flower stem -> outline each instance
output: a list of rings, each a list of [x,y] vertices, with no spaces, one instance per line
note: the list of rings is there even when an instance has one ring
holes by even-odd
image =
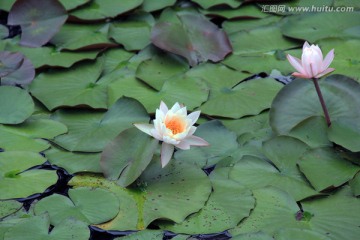
[[[319,86],[318,81],[316,78],[314,78],[312,79],[318,96],[323,110],[328,127],[330,127],[331,123],[330,117],[324,100],[322,94],[322,93]]]

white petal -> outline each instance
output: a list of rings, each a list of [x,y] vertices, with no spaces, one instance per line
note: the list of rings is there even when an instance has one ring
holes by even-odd
[[[151,131],[151,135],[155,138],[161,141],[163,140],[163,138],[161,134],[155,129],[154,129],[152,130]]]
[[[191,113],[187,116],[191,121],[191,125],[195,124],[198,119],[200,115],[201,111],[196,111]]]
[[[305,48],[309,48],[310,46],[308,42],[306,41],[303,46],[303,52]]]
[[[163,169],[169,162],[173,154],[174,150],[174,146],[170,144],[164,142],[162,143],[161,154],[161,163]]]
[[[322,62],[323,59],[323,55],[321,50],[318,45],[315,45],[313,48],[315,52],[316,52]]]
[[[181,107],[179,103],[177,101],[170,110],[170,111],[174,113],[178,111]]]
[[[156,109],[156,111],[155,118],[161,121],[162,123],[164,121],[165,115],[160,109]]]
[[[168,108],[166,104],[162,101],[161,101],[160,105],[160,109],[164,114],[165,116],[168,111]]]
[[[334,58],[334,49],[332,49],[326,56],[324,60],[322,65],[322,69],[323,71],[327,69],[333,60]]]
[[[190,149],[190,144],[189,143],[185,141],[181,141],[180,143],[176,145],[176,147],[183,150],[187,150]]]
[[[168,136],[163,136],[163,141],[169,144],[176,145],[180,143],[181,142]]]
[[[292,56],[289,54],[287,54],[287,58],[290,63],[298,72],[302,73],[304,70],[301,64],[301,63],[300,59],[297,58]]]
[[[183,140],[184,141],[189,144],[191,145],[198,146],[209,146],[210,144],[208,142],[201,138],[193,135],[191,136],[190,136]]]
[[[193,135],[197,128],[198,127],[192,126],[191,126],[188,131],[187,136],[189,136]]]
[[[135,127],[144,132],[147,134],[152,136],[151,131],[154,130],[154,125],[150,124],[134,124]]]
[[[335,70],[334,68],[327,68],[327,69],[319,74],[317,74],[319,75],[315,77],[319,78]]]

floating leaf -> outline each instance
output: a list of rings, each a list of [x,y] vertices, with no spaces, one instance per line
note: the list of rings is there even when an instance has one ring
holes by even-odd
[[[0,39],[1,39],[5,38],[9,36],[9,32],[7,27],[3,25],[0,24]]]
[[[20,25],[22,31],[20,43],[22,45],[32,47],[39,47],[45,44],[57,33],[68,17],[66,11],[63,6],[59,1],[55,0],[17,0],[12,7],[9,14],[8,19],[8,25]],[[46,12],[42,11],[46,8]]]
[[[358,174],[360,173],[356,174],[354,178],[349,182],[349,184],[355,196],[359,196],[360,194],[360,174]]]
[[[5,124],[18,124],[23,122],[29,117],[30,117],[34,110],[34,103],[30,95],[23,89],[11,86],[0,86],[0,123]]]
[[[215,164],[223,158],[230,155],[234,151],[238,148],[238,144],[236,140],[236,134],[230,131],[223,126],[220,121],[211,121],[200,125],[196,131],[196,135],[206,140],[210,145],[206,147],[194,147],[188,150],[178,150],[175,154],[175,159],[179,161],[186,162],[197,165],[203,167],[207,166],[211,166]]]
[[[290,239],[295,240],[302,240],[306,239],[317,240],[329,240],[331,239],[322,234],[312,231],[304,229],[286,228],[288,229],[282,229],[274,235],[275,240],[286,240]]]
[[[237,235],[232,237],[231,239],[234,240],[274,240],[271,236],[260,231],[261,232],[251,233],[246,233]]]
[[[201,12],[207,16],[212,17],[222,17],[228,19],[246,18],[244,19],[253,18],[263,18],[268,16],[268,14],[263,12],[260,8],[254,5],[246,5],[239,7],[241,8],[233,9],[216,9],[200,10]]]
[[[268,15],[269,16],[259,19],[243,19],[236,21],[235,20],[231,21],[225,21],[222,23],[222,27],[227,34],[229,34],[244,30],[247,31],[260,27],[270,25],[272,25],[277,22],[282,18],[278,16]]]
[[[0,153],[0,176],[3,176],[0,180],[0,200],[14,198],[24,198],[36,193],[41,193],[47,189],[47,188],[56,183],[57,179],[57,175],[55,171],[43,170],[36,169],[24,171],[33,166],[43,164],[46,160],[37,153],[21,151],[14,151],[12,152],[4,152]]]
[[[155,1],[151,0],[144,0],[143,4],[142,5],[142,9],[147,12],[151,12],[159,10],[164,8],[170,6],[174,5],[176,2],[176,0],[159,0]]]
[[[357,97],[360,93],[360,84],[352,79],[339,75],[333,75],[324,79],[319,82],[329,113],[332,124],[331,128],[328,128],[329,139],[338,144],[353,151],[360,151],[360,146],[358,141],[349,141],[348,137],[355,136],[360,136],[360,99]],[[270,123],[274,131],[280,134],[287,134],[297,126],[297,131],[301,131],[299,125],[305,120],[314,116],[319,116],[323,117],[323,111],[320,104],[314,87],[311,81],[300,79],[296,79],[281,90],[274,100],[270,112]],[[287,116],[286,119],[282,116]]]
[[[163,231],[157,230],[142,230],[144,231],[140,231],[120,238],[116,238],[113,240],[137,240],[141,239],[152,240],[162,240],[164,235]]]
[[[141,230],[147,227],[150,223],[156,219],[169,219],[176,222],[181,222],[190,214],[196,212],[203,206],[211,191],[211,184],[205,173],[200,169],[191,165],[177,161],[173,161],[164,168],[161,168],[160,160],[156,157],[153,162],[148,166],[140,178],[137,185],[129,189],[123,188],[115,183],[107,180],[100,176],[88,175],[78,175],[71,180],[69,184],[75,187],[86,186],[105,188],[114,193],[119,198],[120,204],[120,212],[114,220],[98,226],[107,230],[133,230],[137,229]]]
[[[12,214],[17,211],[21,208],[23,204],[15,200],[9,200],[7,201],[0,201],[0,220],[1,220],[7,216],[11,214]]]
[[[90,231],[88,227],[85,223],[70,218],[65,220],[60,224],[50,231],[50,221],[48,215],[45,215],[27,218],[26,218],[17,224],[12,227],[5,233],[4,240],[18,239],[37,240],[41,239],[56,240],[68,240],[70,239],[85,240],[89,239],[90,235]]]
[[[234,87],[230,88],[222,88],[222,94],[220,94],[216,97],[209,100],[204,104],[200,107],[202,113],[214,116],[219,116],[233,118],[240,118],[247,115],[255,115],[270,107],[270,103],[274,98],[283,85],[273,79],[267,78],[263,79],[256,79],[244,82]]]
[[[233,8],[236,8],[240,6],[241,5],[241,1],[237,0],[191,0],[194,2],[198,4],[203,8],[207,9],[212,7],[215,6],[224,5],[229,6]]]
[[[135,181],[145,169],[152,159],[154,153],[158,146],[158,140],[143,133],[136,128],[132,128],[124,131],[117,136],[113,141],[108,144],[102,153],[100,163],[105,177],[110,180],[115,180],[121,186],[126,187]]]
[[[90,3],[82,7],[71,12],[71,15],[79,19],[84,20],[97,20],[109,18],[113,18],[119,15],[127,12],[141,5],[144,0],[123,0],[119,1],[105,0],[92,0]]]
[[[128,22],[123,22],[111,23],[109,31],[109,37],[114,39],[118,43],[123,45],[127,51],[140,50],[147,46],[150,42],[150,26],[148,23],[139,21],[126,21]]]
[[[186,58],[191,66],[194,66],[201,62],[209,60],[216,62],[221,60],[233,50],[225,33],[214,24],[207,20],[199,14],[189,13],[183,13],[178,16],[182,24],[167,22],[159,22],[153,27],[151,35],[151,40],[154,45],[160,48],[182,56]]]
[[[335,151],[330,148],[321,148],[319,149],[314,149],[307,152],[303,155],[301,159],[298,163],[301,170],[312,185],[317,191],[321,191],[330,187],[337,187],[343,184],[353,178],[356,173],[360,170],[360,167],[356,166],[339,156]]]
[[[60,146],[70,151],[98,152],[102,151],[105,146],[121,132],[126,129],[132,127],[134,123],[143,122],[148,122],[149,120],[148,114],[142,105],[134,99],[126,98],[121,98],[113,105],[109,109],[105,114],[102,112],[94,112],[86,110],[57,110],[52,118],[63,123],[67,126],[69,130],[67,134],[59,136],[54,139],[54,142]]]
[[[76,8],[85,4],[89,3],[92,0],[59,0],[66,10],[72,10]]]
[[[22,53],[16,52],[17,53],[6,51],[0,51],[0,76],[2,85],[17,85],[15,84],[25,85],[29,84],[34,79],[35,75],[35,70],[33,65],[29,59],[25,57]]]
[[[52,146],[52,148],[44,152],[49,162],[54,165],[58,166],[65,169],[68,173],[72,174],[80,172],[90,172],[101,173],[102,171],[100,167],[100,153],[87,153],[69,152]]]
[[[349,37],[354,38],[360,38],[360,34],[358,22],[360,18],[360,12],[335,12],[326,12],[306,13],[298,15],[294,15],[286,18],[285,23],[281,26],[281,30],[284,35],[288,37],[305,40],[312,42],[315,42],[321,39],[328,38],[345,38]]]
[[[54,194],[39,201],[35,206],[34,210],[36,215],[41,215],[47,212],[50,217],[50,223],[55,226],[59,225],[62,221],[71,217],[89,224],[99,224],[110,220],[116,216],[119,210],[119,199],[111,192],[103,189],[97,188],[81,187],[83,188],[69,189],[68,193],[69,197],[57,194]],[[101,211],[98,211],[100,207]]]
[[[45,139],[52,139],[58,135],[66,133],[67,129],[65,125],[61,123],[52,120],[44,119],[39,119],[35,120],[27,120],[21,124],[15,125],[0,125],[0,148],[7,151],[12,151],[16,150],[38,152],[45,150],[50,147],[49,143]]]

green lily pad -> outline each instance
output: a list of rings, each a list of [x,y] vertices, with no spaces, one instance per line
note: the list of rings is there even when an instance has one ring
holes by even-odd
[[[53,44],[60,50],[64,49],[69,50],[81,50],[98,49],[117,46],[117,44],[112,41],[108,39],[109,24],[91,24],[86,25],[76,24],[65,24],[55,36],[51,39],[51,43]]]
[[[57,179],[56,171],[53,171],[36,169],[24,171],[34,166],[42,164],[47,160],[36,153],[21,151],[13,151],[11,152],[4,152],[0,153],[0,177],[1,175],[0,184],[0,200],[15,198],[24,198],[36,193],[43,193],[47,188],[56,183]]]
[[[97,188],[81,187],[83,188],[70,189],[68,193],[69,198],[63,195],[55,194],[45,198],[36,203],[34,210],[36,215],[41,215],[47,212],[50,217],[50,223],[55,226],[56,226],[66,219],[71,218],[91,224],[99,224],[113,219],[119,211],[119,199],[111,192],[104,189]],[[101,209],[101,211],[97,210]]]
[[[108,144],[102,153],[100,164],[105,177],[109,180],[115,180],[121,186],[126,187],[135,181],[145,169],[152,159],[155,151],[158,146],[158,140],[143,133],[136,128],[132,128],[124,131],[117,136],[113,141]]]
[[[55,148],[57,147],[52,146],[52,148],[44,152],[48,161],[52,164],[60,167],[65,169],[68,173],[72,174],[80,172],[88,172],[101,173],[102,171],[100,165],[100,160],[101,156],[100,153],[89,153],[69,152],[60,148]]]
[[[23,204],[15,200],[10,200],[6,201],[0,201],[0,218],[1,220],[7,216],[14,213],[15,212],[22,208]]]
[[[330,118],[332,122],[332,126],[328,129],[329,139],[334,142],[353,151],[360,151],[360,146],[358,141],[349,141],[346,137],[355,136],[360,136],[360,99],[357,97],[360,93],[360,84],[352,79],[339,75],[332,75],[320,81],[319,82],[322,93],[329,112]],[[314,87],[312,82],[307,80],[296,79],[282,89],[273,101],[270,112],[270,123],[274,131],[279,134],[288,134],[293,128],[297,127],[297,131],[302,131],[298,125],[308,118],[315,116],[323,116],[323,111],[320,104]],[[287,116],[285,119],[283,116]]]
[[[20,88],[11,86],[0,86],[0,123],[5,124],[18,124],[23,122],[30,117],[34,110],[34,103],[31,97],[28,92]]]
[[[143,230],[120,238],[116,238],[113,240],[137,240],[141,239],[152,240],[162,240],[164,235],[163,231],[157,230]]]
[[[57,137],[54,140],[55,143],[69,151],[100,152],[113,139],[121,132],[126,129],[131,127],[135,123],[149,121],[149,117],[146,111],[142,105],[134,99],[126,98],[121,98],[113,105],[109,109],[106,113],[86,110],[59,110],[55,112],[52,118],[65,124],[69,129],[68,133]]]
[[[153,162],[148,166],[139,179],[138,183],[131,188],[123,188],[115,183],[99,176],[80,174],[73,178],[69,184],[75,188],[82,186],[97,187],[104,188],[114,193],[119,198],[120,204],[120,212],[114,220],[98,226],[107,230],[141,230],[147,227],[153,221],[157,219],[168,219],[180,223],[190,214],[196,212],[202,208],[211,191],[211,184],[205,173],[201,169],[182,162],[174,161],[170,162],[165,168],[161,168],[161,164],[159,158],[155,158]]]
[[[45,44],[58,32],[61,27],[65,22],[68,16],[66,11],[63,6],[59,1],[55,0],[47,1],[49,0],[17,0],[12,6],[8,18],[8,25],[20,25],[22,30],[20,44],[25,46],[34,47],[39,47]],[[46,14],[44,14],[43,9],[46,9]]]
[[[236,20],[225,21],[222,23],[222,27],[226,33],[227,32],[229,34],[234,33],[240,31],[248,31],[256,28],[259,27],[270,25],[272,25],[278,22],[281,18],[282,17],[272,15],[268,15],[268,16],[263,18],[257,19],[249,18],[251,19],[243,19],[235,21]]]
[[[294,15],[286,18],[285,23],[281,26],[281,30],[284,35],[288,37],[305,40],[312,42],[315,42],[321,39],[328,38],[360,38],[360,29],[357,23],[360,18],[360,12],[318,12],[316,13],[306,13],[298,15]]]
[[[282,84],[270,78],[266,78],[264,79],[255,79],[244,82],[234,87],[222,89],[222,94],[214,98],[210,99],[200,107],[202,113],[214,116],[217,116],[233,118],[240,118],[247,115],[256,115],[266,109],[270,108],[270,104],[276,95],[283,86]]]
[[[200,12],[207,16],[211,17],[215,16],[216,17],[222,17],[227,19],[248,18],[263,18],[268,16],[268,14],[261,11],[261,8],[258,7],[254,5],[246,5],[239,7],[241,8],[233,9],[216,9],[200,10]]]
[[[85,4],[89,3],[92,0],[59,0],[66,10],[68,10],[68,11],[76,8]]]
[[[355,165],[339,156],[335,151],[330,148],[321,148],[319,149],[314,149],[307,152],[303,155],[301,159],[298,163],[301,170],[312,185],[318,191],[326,189],[330,187],[337,187],[343,184],[353,178],[356,173],[360,170],[360,167]]]
[[[95,62],[90,62],[77,64],[68,70],[58,70],[42,73],[38,75],[30,86],[30,91],[34,97],[41,101],[50,111],[61,106],[78,106],[82,105],[89,106],[93,108],[107,108],[107,86],[98,82],[104,63],[103,59],[99,59]]]
[[[234,240],[274,240],[271,236],[267,234],[260,231],[261,232],[251,233],[246,233],[237,235],[232,237],[231,239]]]
[[[210,121],[200,125],[196,130],[195,135],[200,137],[206,140],[210,145],[206,147],[194,147],[188,150],[177,150],[174,157],[177,161],[186,162],[197,165],[201,167],[212,166],[225,157],[228,156],[238,148],[238,144],[236,140],[236,134],[230,131],[223,126],[220,121]]]
[[[225,127],[234,132],[239,136],[245,133],[251,132],[262,129],[268,125],[268,120],[269,116],[268,112],[263,112],[258,115],[250,116],[239,119],[237,119],[233,120],[233,119],[229,120],[227,119],[221,120]]]
[[[82,7],[71,12],[71,15],[79,19],[84,20],[97,20],[109,18],[113,18],[119,15],[127,12],[139,6],[143,3],[143,0],[124,0],[120,1],[104,0],[92,0],[90,3]]]
[[[230,233],[234,236],[241,234],[255,233],[260,231],[272,235],[280,229],[285,228],[296,228],[300,229],[305,228],[305,229],[309,228],[301,221],[296,220],[296,213],[300,211],[299,207],[294,199],[287,193],[275,187],[267,187],[258,189],[252,191],[256,200],[256,205],[249,217],[243,220],[237,227],[230,230]]]
[[[5,11],[9,12],[12,6],[16,0],[4,0],[0,2],[0,9]]]
[[[360,3],[356,0],[335,0],[334,3],[334,7],[350,7],[350,9],[352,9],[359,10],[360,8]]]
[[[360,173],[356,174],[354,178],[349,182],[349,184],[353,192],[356,197],[360,195],[360,174],[358,174]]]
[[[273,5],[270,1],[261,6],[263,11],[267,13],[270,13],[280,15],[284,15],[301,14],[305,12],[332,12],[331,7],[333,3],[333,0],[320,0],[313,2],[315,1],[309,0],[293,0],[289,1],[285,1],[280,4],[274,3]]]
[[[45,215],[28,218],[21,221],[17,224],[9,229],[4,236],[4,240],[9,240],[14,239],[23,240],[27,239],[28,240],[68,240],[70,239],[85,240],[89,239],[90,235],[90,231],[87,225],[83,222],[73,219],[67,219],[50,231],[49,232],[50,224],[49,216],[45,214]]]
[[[345,191],[350,193],[345,195],[339,192],[337,194],[319,199],[306,201],[301,203],[304,210],[310,214],[311,218],[307,224],[312,230],[321,234],[333,240],[342,239],[355,239],[359,236],[360,232],[359,226],[360,224],[359,216],[360,212],[360,199],[353,197],[349,189],[345,187]]]
[[[154,45],[160,48],[182,56],[186,58],[191,66],[194,66],[201,62],[209,60],[217,62],[225,58],[232,50],[229,40],[226,34],[214,24],[201,15],[199,14],[186,12],[176,14],[179,19],[177,22],[163,21],[158,22],[153,28],[151,34],[151,40]]]
[[[134,54],[124,50],[125,49],[117,48],[107,50],[104,54],[105,58],[105,62],[103,70],[103,75],[105,75],[114,71],[122,67],[127,64],[129,59],[134,56]]]
[[[20,52],[26,56],[31,62],[35,68],[38,68],[46,66],[57,67],[66,67],[66,68],[70,67],[75,63],[83,60],[90,59],[95,59],[99,52],[95,51],[77,52],[76,53],[72,52],[62,52],[57,50],[53,47],[49,47],[33,48],[23,47],[17,44],[17,41],[12,40],[7,42],[5,49],[9,51]]]
[[[184,104],[188,110],[192,110],[202,104],[208,98],[209,90],[205,82],[201,79],[184,76],[169,79],[165,82],[160,91],[156,91],[150,88],[141,81],[137,79],[131,74],[118,79],[109,85],[109,100],[110,104],[119,98],[123,96],[134,98],[143,104],[147,111],[150,113],[154,112],[159,106],[160,101],[164,101],[170,106],[178,102]]]
[[[187,76],[201,78],[205,80],[210,88],[209,99],[215,98],[223,93],[223,90],[230,89],[238,84],[251,75],[249,74],[233,70],[221,64],[205,63],[192,68],[186,73]]]
[[[241,5],[241,1],[235,0],[192,0],[192,2],[194,2],[198,4],[203,8],[207,9],[215,6],[224,5],[234,8],[236,8],[240,6]]]
[[[113,39],[118,43],[123,45],[126,50],[131,51],[136,50],[140,50],[150,44],[150,26],[148,23],[140,21],[129,21],[125,22],[115,22],[110,25],[109,33],[109,37]]]
[[[153,58],[144,61],[139,65],[136,71],[136,77],[140,79],[155,89],[160,91],[164,84],[166,80],[177,75],[180,75],[189,69],[188,63],[181,58],[174,54],[159,51],[151,57]]]
[[[234,227],[243,219],[249,216],[250,210],[254,208],[255,201],[250,190],[232,180],[217,175],[217,169],[211,173],[210,178],[213,186],[213,190],[206,204],[199,212],[192,215],[183,222],[178,224],[162,224],[160,228],[175,232],[179,232],[189,234],[208,234],[216,232],[221,232]]]
[[[8,28],[5,26],[0,24],[0,39],[2,39],[8,37],[9,33]]]
[[[270,26],[266,26],[249,30],[250,31],[241,31],[230,34],[229,37],[231,43],[233,47],[233,54],[241,54],[262,53],[266,53],[271,51],[280,50],[278,49],[284,50],[292,48],[299,46],[299,44],[283,37],[281,31],[277,25],[272,25]]]
[[[288,228],[287,229],[283,229],[278,232],[274,235],[275,240],[289,240],[287,239],[298,240],[308,239],[315,240],[329,240],[331,239],[322,234],[312,231],[304,229],[300,229]]]
[[[7,151],[15,151],[20,150],[25,151],[40,152],[50,147],[49,143],[45,139],[52,139],[58,135],[66,133],[67,129],[65,125],[61,123],[52,120],[44,119],[38,119],[36,120],[27,120],[21,124],[15,125],[0,125],[0,148],[1,148]]]
[[[173,6],[176,2],[176,0],[159,0],[155,1],[151,0],[144,0],[142,6],[141,6],[143,10],[147,12],[151,12],[159,10],[169,6]]]

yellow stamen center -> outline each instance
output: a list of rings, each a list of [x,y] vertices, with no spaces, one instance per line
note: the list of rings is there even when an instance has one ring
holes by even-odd
[[[185,129],[185,123],[182,118],[177,117],[173,117],[165,120],[165,124],[166,128],[171,130],[174,135],[183,132]]]

